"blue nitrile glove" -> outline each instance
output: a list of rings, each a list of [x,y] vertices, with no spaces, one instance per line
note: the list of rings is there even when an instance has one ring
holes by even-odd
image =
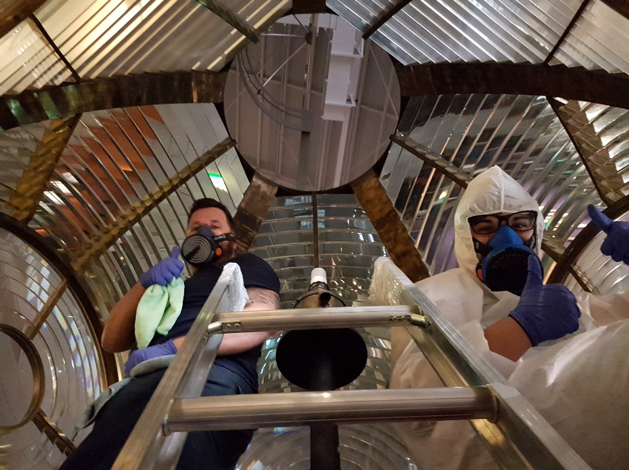
[[[578,319],[581,313],[574,296],[565,285],[557,284],[543,285],[542,274],[540,263],[531,255],[528,261],[528,277],[518,305],[509,315],[516,320],[526,333],[534,347],[541,342],[558,339],[579,329]]]
[[[152,358],[175,354],[177,353],[177,349],[172,340],[168,340],[167,342],[142,349],[135,350],[130,353],[129,358],[125,365],[125,375],[129,376],[132,369],[137,365],[147,360]]]
[[[163,286],[167,286],[173,279],[181,276],[184,266],[183,262],[178,259],[181,250],[179,246],[175,246],[172,251],[169,257],[161,261],[140,276],[140,283],[145,289],[152,285],[157,284]]]
[[[629,222],[614,221],[609,218],[593,205],[588,205],[588,212],[595,226],[607,234],[607,236],[601,247],[601,252],[605,255],[610,256],[613,260],[618,262],[622,261],[629,266]]]

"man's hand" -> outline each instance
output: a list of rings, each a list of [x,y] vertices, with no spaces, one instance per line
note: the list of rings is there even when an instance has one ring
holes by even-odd
[[[142,349],[132,351],[126,364],[125,365],[125,375],[130,377],[131,370],[137,365],[149,359],[157,357],[175,354],[177,353],[177,348],[171,339],[167,341],[167,342]]]
[[[180,247],[175,245],[169,257],[161,261],[140,276],[140,283],[145,289],[155,284],[166,286],[174,279],[180,277],[184,268],[183,262],[178,259],[180,252]]]
[[[609,218],[593,205],[588,205],[588,212],[595,226],[607,234],[607,236],[601,247],[601,252],[605,255],[610,256],[613,260],[618,262],[622,261],[629,266],[629,222],[614,221]]]
[[[518,322],[518,323],[527,334],[533,346],[545,341],[558,339],[577,330],[579,326],[578,319],[581,314],[574,295],[570,292],[566,286],[559,284],[543,285],[542,274],[538,260],[531,256],[528,261],[528,277],[518,305],[509,315]]]

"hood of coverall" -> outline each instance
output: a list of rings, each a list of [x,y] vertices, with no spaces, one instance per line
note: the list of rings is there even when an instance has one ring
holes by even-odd
[[[478,259],[474,249],[471,229],[468,222],[469,217],[505,212],[510,213],[525,211],[534,211],[538,212],[536,227],[536,251],[540,253],[541,244],[544,227],[544,218],[535,199],[517,182],[496,165],[475,177],[469,184],[460,200],[455,213],[454,225],[455,233],[455,253],[459,266],[469,272],[476,278],[475,270],[478,263]]]

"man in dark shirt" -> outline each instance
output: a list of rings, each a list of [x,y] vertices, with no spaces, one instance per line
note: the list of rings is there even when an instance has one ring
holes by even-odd
[[[207,264],[193,268],[193,276],[186,280],[182,311],[174,325],[166,336],[156,335],[148,348],[133,352],[129,360],[135,364],[152,357],[176,353],[216,283],[226,262],[234,262],[240,266],[249,298],[244,310],[273,310],[279,307],[279,279],[271,267],[261,259],[250,254],[236,256],[236,243],[225,239],[219,243],[222,254]],[[92,432],[62,466],[61,470],[82,469],[110,469],[166,370],[159,370],[135,378],[110,399],[99,412]],[[210,371],[202,396],[211,396],[256,393],[258,388],[256,365],[263,343],[271,334],[264,332],[225,334],[218,350],[218,356]],[[113,308],[105,326],[101,340],[103,349],[113,353],[127,350],[135,346],[135,313],[139,302],[147,287],[153,284],[165,285],[183,272],[183,263],[172,257],[161,262],[142,275],[141,279]],[[195,469],[224,470],[232,469],[250,441],[253,432],[249,430],[195,432],[188,435],[177,469]],[[187,237],[209,228],[215,236],[233,233],[233,219],[225,207],[217,201],[208,198],[195,201],[190,212]]]

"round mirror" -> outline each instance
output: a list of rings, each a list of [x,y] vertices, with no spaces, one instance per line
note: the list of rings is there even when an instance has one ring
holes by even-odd
[[[361,37],[361,33],[340,17],[328,14],[291,16],[282,18],[261,36],[260,41],[245,48],[232,63],[225,90],[225,113],[229,131],[244,159],[263,176],[284,187],[308,192],[328,190],[348,183],[367,171],[385,152],[397,124],[400,106],[399,84],[391,59],[380,47]]]

